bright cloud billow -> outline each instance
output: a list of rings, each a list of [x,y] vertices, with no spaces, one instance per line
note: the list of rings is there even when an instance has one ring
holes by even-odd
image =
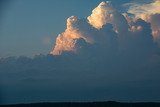
[[[25,99],[29,99],[28,102],[39,101],[43,101],[45,98],[48,101],[81,101],[87,97],[87,101],[113,100],[120,101],[158,101],[160,97],[159,89],[160,91],[160,47],[158,46],[160,35],[160,0],[154,0],[149,3],[140,4],[136,3],[131,3],[127,5],[129,7],[127,12],[123,13],[119,12],[109,1],[104,1],[94,8],[90,15],[81,19],[76,16],[72,16],[67,19],[65,31],[61,33],[57,36],[55,45],[48,55],[38,55],[33,58],[22,57],[14,58],[16,57],[0,58],[0,85],[3,86],[1,95],[4,99],[3,103],[14,103],[25,102]],[[50,44],[50,39],[47,38],[44,43]],[[39,98],[42,93],[43,98]]]
[[[107,44],[102,46],[103,47],[107,47],[107,45],[114,45],[115,42],[112,42],[108,39],[112,39],[114,38],[117,43],[118,44],[119,44],[117,48],[124,48],[122,45],[126,46],[130,44],[125,44],[131,40],[132,42],[135,38],[139,39],[144,36],[144,40],[145,42],[146,38],[150,38],[150,42],[154,42],[152,40],[152,36],[153,34],[153,39],[158,42],[160,26],[159,22],[159,9],[159,1],[153,1],[155,2],[149,4],[145,4],[141,6],[137,4],[132,4],[129,9],[128,12],[129,13],[135,14],[135,18],[134,16],[130,16],[126,13],[121,13],[116,10],[112,5],[111,2],[106,1],[108,2],[102,2],[93,10],[91,15],[86,18],[82,19],[78,19],[76,16],[72,16],[67,19],[67,28],[64,33],[59,34],[56,40],[56,44],[51,53],[51,54],[55,55],[59,55],[63,52],[67,51],[76,53],[77,49],[76,43],[80,38],[84,39],[85,42],[91,44]],[[110,25],[110,26],[114,27],[109,29],[112,33],[113,34],[108,33],[106,28]],[[146,37],[143,35],[142,34],[146,32],[145,30],[147,30],[147,32]],[[150,27],[152,30],[152,35],[151,35],[150,31]],[[150,26],[146,23],[151,23],[151,28]],[[150,10],[146,8],[151,8],[151,10]],[[146,24],[148,28],[144,25]],[[139,40],[135,41],[136,42]]]
[[[153,0],[152,2],[145,4],[132,3],[128,6],[130,6],[128,12],[129,13],[134,14],[136,19],[140,18],[151,24],[152,34],[154,38],[155,41],[159,43],[160,41],[160,0]]]

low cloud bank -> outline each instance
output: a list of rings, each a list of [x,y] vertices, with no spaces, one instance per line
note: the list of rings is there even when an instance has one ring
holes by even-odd
[[[0,104],[14,103],[48,101],[97,101],[104,100],[127,101],[159,101],[160,97],[159,89],[160,90],[160,50],[157,44],[158,42],[154,35],[155,29],[159,29],[156,21],[159,21],[159,13],[152,15],[153,18],[146,20],[136,15],[138,13],[131,11],[138,7],[131,6],[128,12],[135,13],[135,16],[131,16],[126,13],[120,13],[112,6],[110,2],[102,2],[93,10],[91,15],[84,19],[80,19],[75,16],[72,16],[67,19],[67,29],[57,37],[55,46],[49,55],[38,55],[33,58],[23,57],[16,57],[0,58],[0,84],[1,88],[0,93]],[[149,5],[153,5],[155,1]],[[141,6],[145,8],[145,5]]]

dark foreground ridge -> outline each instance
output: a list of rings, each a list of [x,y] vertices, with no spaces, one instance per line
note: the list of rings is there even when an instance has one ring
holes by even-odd
[[[5,105],[1,105],[1,107],[160,107],[160,103],[150,102],[146,102],[130,103],[123,103],[111,101],[107,101],[109,102],[64,102],[60,103],[62,102],[54,103],[37,103],[25,104],[21,104]]]

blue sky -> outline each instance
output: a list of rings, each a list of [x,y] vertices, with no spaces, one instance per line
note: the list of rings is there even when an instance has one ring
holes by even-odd
[[[66,19],[70,16],[74,15],[80,17],[78,18],[83,18],[88,16],[92,13],[90,12],[103,0],[48,0],[19,0],[9,1],[11,0],[5,1],[5,0],[1,2],[1,11],[0,26],[0,57],[15,56],[33,56],[36,54],[41,54],[39,53],[45,54],[49,53],[52,48],[54,45],[56,36],[60,33],[64,31],[66,27]],[[111,0],[113,4],[115,7],[119,8],[120,12],[122,10],[121,5],[124,3],[132,1],[130,0]]]
[[[160,3],[158,0],[150,3],[145,3],[153,0],[138,0],[134,1],[128,0],[112,0],[113,7],[107,2],[102,2],[97,8],[97,5],[102,1],[98,0],[27,0],[13,0],[7,1],[5,0],[0,2],[0,104],[27,103],[45,101],[95,101],[127,101],[131,102],[138,101],[160,101],[160,71],[160,44],[160,22],[160,11],[154,11],[156,10],[160,10]],[[120,14],[127,10],[130,10],[129,13],[135,15],[137,18]],[[33,56],[37,54],[45,54],[43,55],[38,55],[32,58],[24,57],[6,57],[9,56]],[[56,46],[53,51],[52,49],[55,43],[55,39],[59,33],[60,35],[56,42]],[[70,17],[70,16],[74,15],[82,19],[91,16],[87,19],[82,20],[75,17]],[[123,4],[130,2],[135,2],[128,5],[128,9]],[[114,8],[115,7],[122,12],[117,12]],[[52,50],[52,55],[46,55]],[[66,27],[66,20],[69,16],[67,23],[67,30]],[[91,11],[96,7],[95,12]]]

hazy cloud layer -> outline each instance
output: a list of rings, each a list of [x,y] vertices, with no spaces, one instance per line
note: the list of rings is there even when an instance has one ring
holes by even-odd
[[[152,20],[152,21],[145,20],[126,13],[121,13],[112,6],[110,2],[101,2],[92,12],[92,14],[86,18],[80,19],[75,16],[72,16],[67,19],[67,28],[63,33],[59,34],[56,40],[55,46],[49,55],[38,55],[33,58],[21,57],[15,58],[17,57],[0,58],[0,84],[1,88],[0,93],[1,98],[0,103],[13,103],[28,102],[51,101],[90,101],[99,100],[134,101],[160,101],[160,92],[159,94],[160,86],[160,49],[154,40],[153,31],[153,24],[159,24],[153,21],[159,21],[159,14],[154,14]]]

